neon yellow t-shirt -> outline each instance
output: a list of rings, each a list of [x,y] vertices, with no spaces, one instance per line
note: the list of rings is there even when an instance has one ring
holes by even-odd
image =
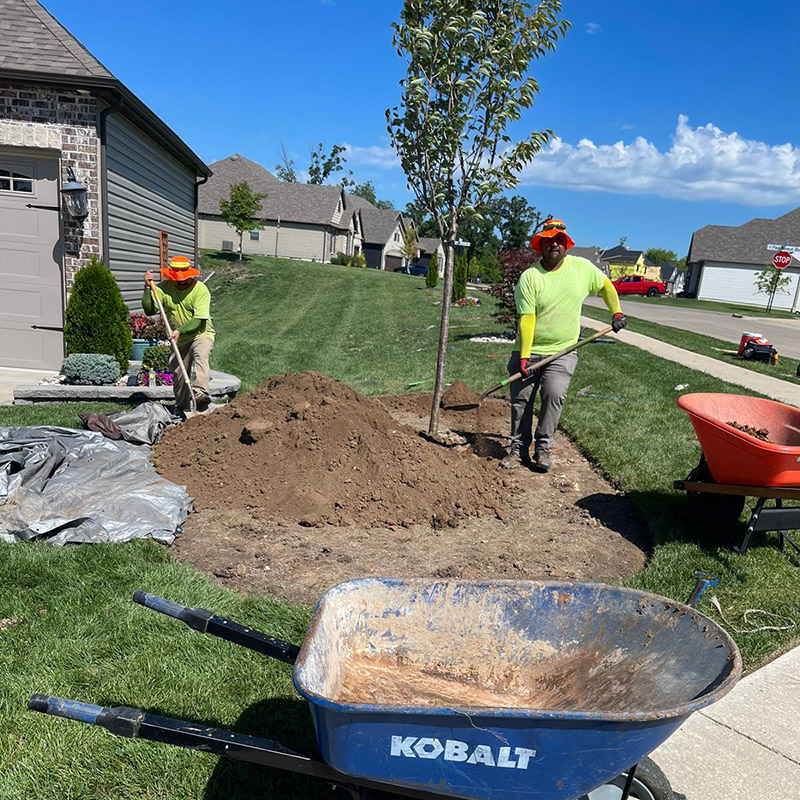
[[[536,318],[532,353],[546,355],[554,354],[578,341],[580,330],[580,320],[582,304],[586,297],[601,290],[607,277],[588,260],[581,257],[566,255],[560,267],[556,270],[548,272],[538,262],[523,272],[515,288],[515,302],[518,315],[535,314]],[[520,335],[518,334],[515,349],[520,351]]]
[[[180,335],[179,341],[187,341],[197,338],[215,338],[215,333],[211,320],[210,305],[211,297],[208,288],[200,281],[195,281],[193,285],[185,289],[179,289],[173,281],[169,280],[158,284],[159,298],[172,328],[177,330],[193,319],[205,320],[204,324],[199,330]],[[158,313],[157,307],[150,297],[150,291],[146,290],[143,297],[143,306],[145,313],[150,314]]]

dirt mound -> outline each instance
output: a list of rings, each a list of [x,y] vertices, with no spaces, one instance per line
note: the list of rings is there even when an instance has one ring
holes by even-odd
[[[155,450],[155,465],[160,473],[176,483],[187,485],[198,509],[251,508],[273,519],[314,526],[323,524],[373,526],[405,525],[426,522],[438,527],[454,525],[470,516],[502,516],[507,507],[508,493],[494,462],[488,462],[470,452],[449,449],[425,440],[414,430],[394,420],[381,402],[363,397],[347,385],[312,372],[277,376],[209,416],[196,418],[169,430]]]
[[[478,402],[478,395],[473,392],[467,384],[462,381],[458,380],[450,385],[444,393],[440,402],[440,407],[446,409],[451,409],[456,410],[463,407],[466,408],[476,406]]]

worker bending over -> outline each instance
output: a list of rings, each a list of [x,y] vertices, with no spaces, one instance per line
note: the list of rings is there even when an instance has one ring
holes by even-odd
[[[158,296],[162,304],[187,372],[190,376],[194,369],[193,388],[197,411],[205,411],[210,403],[209,389],[210,373],[209,359],[213,348],[215,334],[210,315],[210,293],[205,284],[197,280],[200,273],[185,256],[176,256],[171,259],[169,268],[161,270],[162,281],[157,288]],[[173,350],[170,356],[169,368],[173,376],[174,392],[177,412],[186,413],[191,407],[190,393]],[[159,314],[158,306],[151,293],[150,283],[153,279],[153,272],[148,270],[144,275],[145,289],[142,299],[143,311],[149,315]]]
[[[526,376],[530,367],[543,358],[556,353],[576,343],[580,334],[581,305],[589,294],[599,293],[612,315],[612,325],[615,333],[626,326],[627,319],[621,310],[618,295],[610,280],[587,259],[565,254],[574,244],[561,220],[549,219],[531,241],[531,246],[542,258],[523,272],[515,288],[515,301],[519,327],[515,348],[508,365],[510,375],[521,371]],[[499,464],[508,470],[530,461],[530,445],[535,442],[533,468],[546,473],[551,467],[551,449],[570,381],[577,363],[577,353],[573,351],[553,361],[527,378],[523,378],[510,384],[511,400],[511,437],[510,452]],[[535,435],[532,435],[533,406],[537,389],[542,397]]]

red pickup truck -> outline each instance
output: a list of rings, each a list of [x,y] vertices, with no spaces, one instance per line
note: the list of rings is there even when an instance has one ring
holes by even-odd
[[[662,295],[666,292],[666,286],[663,282],[651,280],[639,275],[628,275],[620,278],[612,282],[616,289],[618,294],[636,294],[645,295],[649,297],[654,297]]]

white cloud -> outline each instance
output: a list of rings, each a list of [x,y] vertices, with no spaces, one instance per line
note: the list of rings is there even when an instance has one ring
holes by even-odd
[[[520,184],[635,195],[647,195],[686,200],[719,200],[754,205],[764,205],[800,202],[800,148],[790,144],[776,145],[745,139],[735,132],[727,133],[711,124],[691,129],[686,116],[680,115],[670,148],[662,152],[652,143],[640,136],[629,143],[597,144],[586,138],[573,145],[556,137],[522,171]]]
[[[636,125],[632,123],[625,123],[621,125],[620,126],[621,130],[632,130],[636,128]]]
[[[586,24],[585,34],[590,35],[594,35],[602,33],[602,28],[600,24],[594,22],[590,22]]]
[[[400,167],[400,162],[395,152],[391,146],[375,146],[365,147],[355,146],[345,143],[347,160],[348,165],[363,165],[377,167],[381,169],[392,169]]]

